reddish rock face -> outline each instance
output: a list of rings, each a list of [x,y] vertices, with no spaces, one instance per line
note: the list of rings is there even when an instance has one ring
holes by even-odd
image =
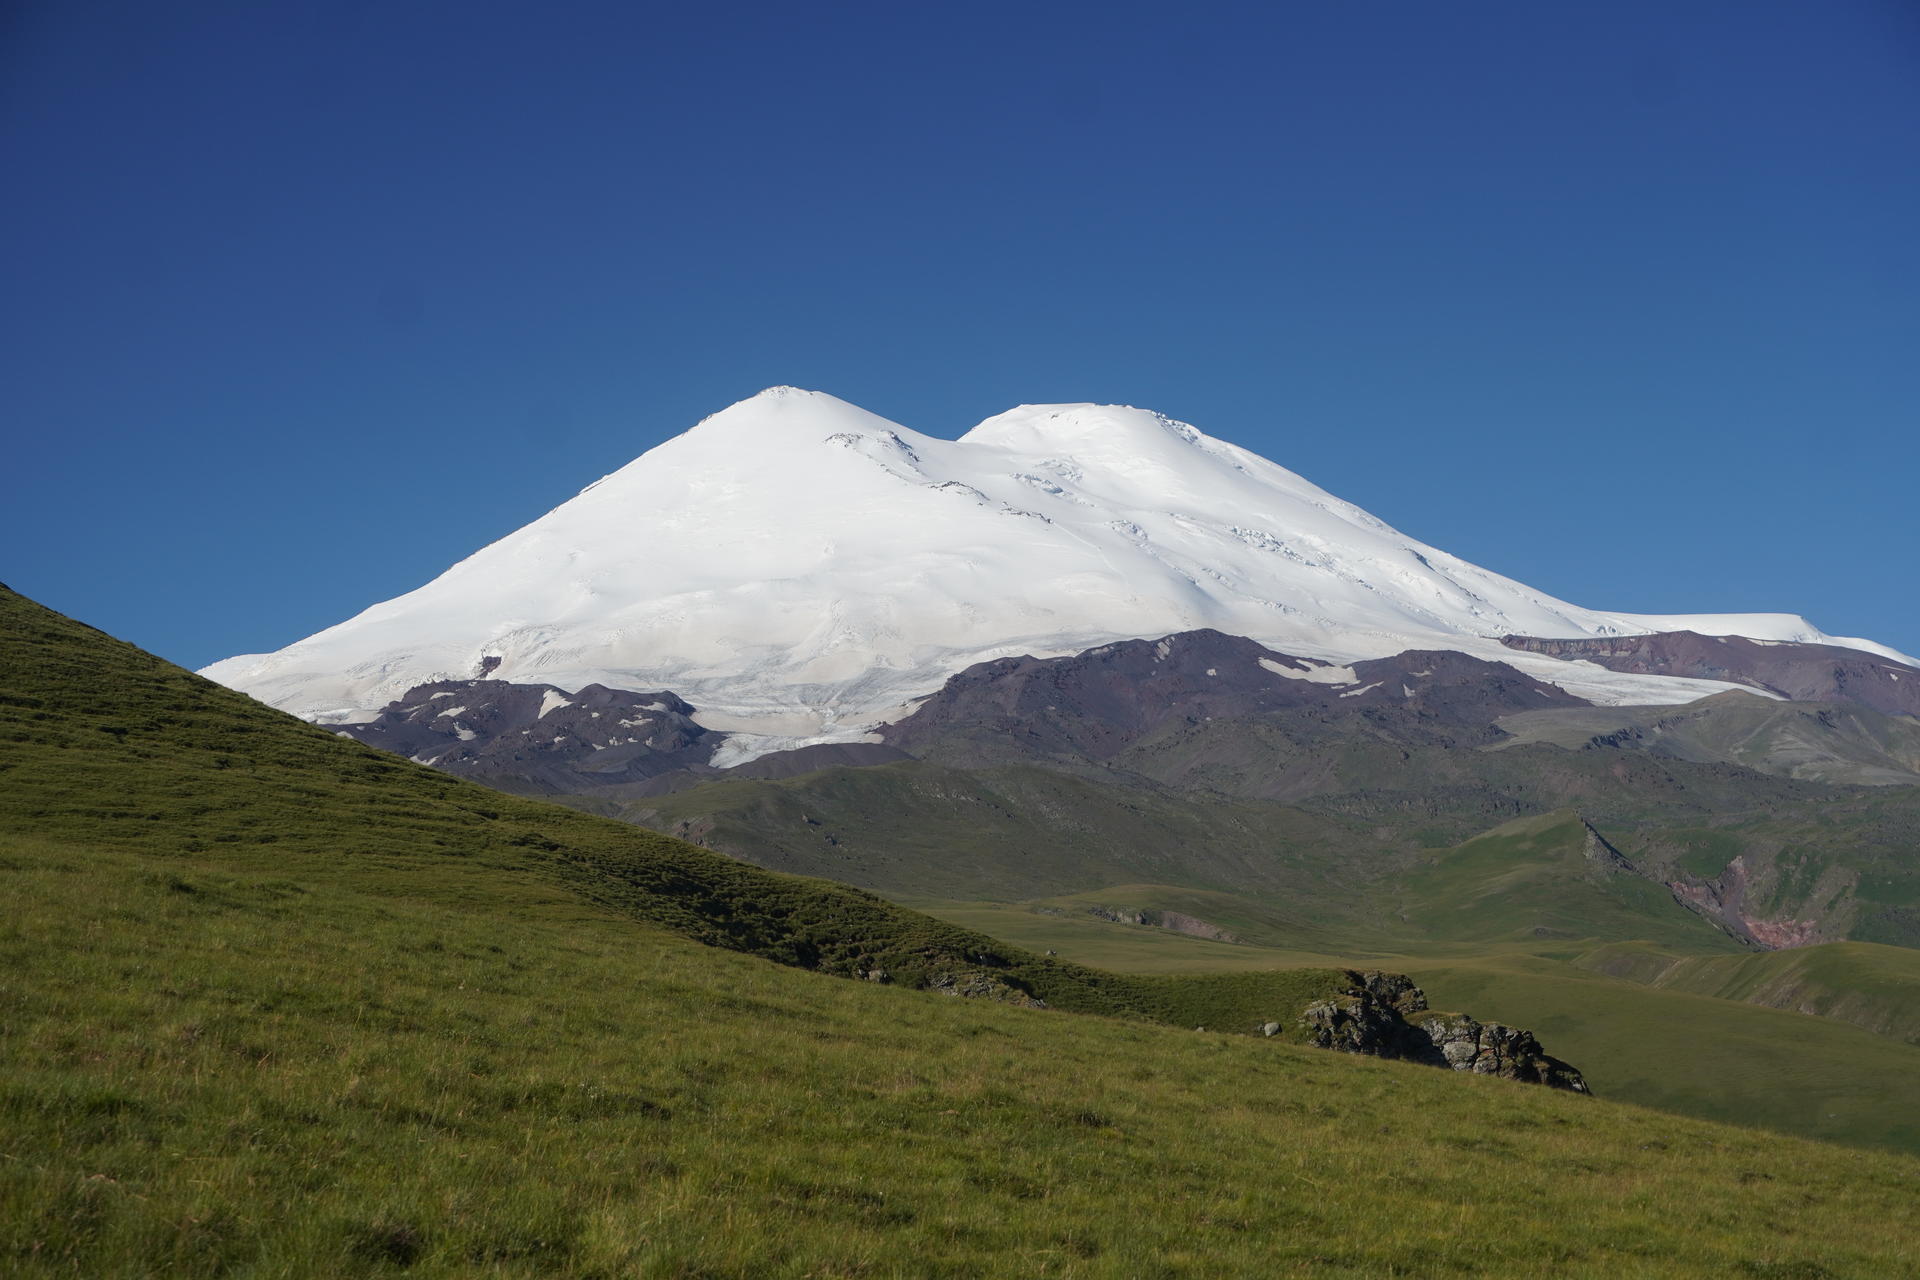
[[[1849,703],[1892,715],[1920,716],[1920,669],[1855,649],[1826,645],[1755,641],[1740,637],[1713,637],[1688,630],[1635,636],[1562,639],[1523,636],[1503,636],[1502,643],[1514,649],[1567,659],[1589,661],[1618,672],[1718,680],[1746,685],[1796,701]]]
[[[1826,940],[1817,921],[1783,918],[1770,921],[1748,914],[1745,908],[1750,877],[1744,855],[1735,857],[1716,879],[1700,884],[1672,881],[1666,886],[1681,900],[1764,949],[1775,950],[1812,945]]]
[[[1821,941],[1817,922],[1796,920],[1764,921],[1747,918],[1746,923],[1750,935],[1768,948],[1777,950],[1812,945]]]

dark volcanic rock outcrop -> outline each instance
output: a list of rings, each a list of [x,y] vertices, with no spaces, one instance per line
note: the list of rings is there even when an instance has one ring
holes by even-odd
[[[1430,1012],[1422,991],[1403,975],[1349,972],[1350,986],[1344,994],[1309,1005],[1299,1020],[1316,1046],[1342,1052],[1397,1059],[1506,1078],[1581,1093],[1591,1092],[1577,1068],[1548,1054],[1530,1032],[1453,1013]]]
[[[329,726],[335,731],[457,775],[527,794],[571,793],[599,786],[638,781],[707,762],[724,736],[701,727],[690,718],[695,709],[670,692],[636,692],[591,685],[571,694],[552,686],[483,680],[441,681],[414,687],[367,723]]]
[[[1496,736],[1490,725],[1501,716],[1524,710],[1587,705],[1584,700],[1503,664],[1449,651],[1413,651],[1343,666],[1268,650],[1254,641],[1201,629],[1151,641],[1123,641],[1059,659],[1012,658],[974,665],[952,677],[909,716],[880,730],[886,744],[917,754],[937,743],[968,737],[1014,744],[1034,754],[1105,760],[1167,725],[1305,710],[1324,716],[1355,716],[1384,712],[1439,728]]]
[[[1618,672],[1716,680],[1747,685],[1794,701],[1850,703],[1889,715],[1920,716],[1920,669],[1864,651],[1835,646],[1708,636],[1685,630],[1635,636],[1562,639],[1521,636],[1502,637],[1509,648],[1572,660],[1585,660]]]

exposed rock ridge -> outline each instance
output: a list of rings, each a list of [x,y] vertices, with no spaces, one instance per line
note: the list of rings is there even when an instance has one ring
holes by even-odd
[[[536,795],[591,795],[617,786],[626,798],[661,794],[722,777],[779,779],[834,766],[872,766],[912,758],[903,751],[877,743],[820,744],[770,753],[727,770],[709,763],[729,735],[704,728],[693,719],[699,710],[671,691],[633,691],[588,684],[572,695],[556,686],[478,679],[429,682],[413,687],[369,722],[326,726],[337,733],[447,772],[513,792]]]
[[[547,794],[636,781],[707,762],[725,735],[709,731],[691,719],[696,709],[671,692],[619,690],[592,684],[571,693],[551,685],[475,679],[437,681],[414,686],[369,722],[328,726],[338,733],[452,773],[522,793]]]
[[[1601,876],[1620,874],[1639,875],[1636,866],[1604,838],[1591,823],[1582,818],[1581,824],[1585,834],[1583,849],[1584,855],[1591,868]]]
[[[1492,722],[1514,712],[1588,705],[1586,701],[1509,666],[1450,651],[1415,650],[1345,666],[1271,650],[1251,640],[1202,628],[1150,640],[1122,641],[1060,658],[1006,658],[974,665],[952,677],[908,716],[879,730],[884,743],[918,755],[935,746],[950,751],[972,740],[990,742],[998,753],[1010,745],[1035,755],[1106,761],[1164,727],[1298,710],[1323,717],[1402,716],[1474,740],[1499,738]]]
[[[1502,643],[1512,649],[1588,662],[1622,673],[1709,679],[1746,685],[1793,701],[1850,703],[1891,715],[1920,716],[1920,669],[1885,657],[1835,645],[1763,641],[1734,636],[1710,636],[1685,630],[1619,637],[1550,638],[1518,635],[1502,636]]]
[[[1464,1014],[1430,1012],[1423,991],[1403,975],[1348,971],[1349,986],[1345,994],[1311,1004],[1298,1019],[1313,1045],[1335,1051],[1403,1060],[1538,1084],[1573,1092],[1591,1093],[1580,1072],[1568,1063],[1548,1055],[1531,1032],[1495,1023],[1483,1023]]]
[[[1154,909],[1135,909],[1096,906],[1088,908],[1088,913],[1098,918],[1116,923],[1161,928],[1188,936],[1223,942],[1236,943],[1241,940],[1233,933],[1209,922],[1180,912]]]
[[[980,970],[939,973],[926,983],[926,990],[957,997],[988,1000],[1020,1007],[1043,1009],[1048,1007],[1046,1001]]]

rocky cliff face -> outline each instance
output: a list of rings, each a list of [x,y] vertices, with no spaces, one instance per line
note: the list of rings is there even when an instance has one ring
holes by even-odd
[[[1299,1020],[1314,1045],[1342,1052],[1397,1059],[1506,1078],[1581,1093],[1591,1092],[1577,1068],[1548,1054],[1531,1032],[1494,1023],[1482,1023],[1464,1014],[1430,1012],[1423,992],[1403,975],[1349,972],[1350,985],[1346,993],[1308,1006]]]
[[[1757,948],[1775,950],[1813,945],[1830,939],[1820,920],[1776,916],[1770,919],[1750,911],[1749,903],[1752,877],[1745,855],[1735,855],[1717,878],[1710,880],[1680,879],[1667,884],[1677,899]]]
[[[1600,878],[1616,875],[1634,875],[1639,874],[1634,864],[1605,838],[1591,823],[1582,818],[1581,823],[1584,833],[1583,854],[1593,875]]]
[[[1689,630],[1633,636],[1562,639],[1509,635],[1501,643],[1516,650],[1593,663],[1617,672],[1717,680],[1747,685],[1794,701],[1847,703],[1891,715],[1920,716],[1920,669],[1864,651],[1837,646],[1702,635]]]

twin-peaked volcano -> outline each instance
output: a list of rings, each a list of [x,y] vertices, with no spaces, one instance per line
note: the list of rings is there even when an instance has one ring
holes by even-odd
[[[701,708],[701,723],[787,742],[854,737],[973,663],[1011,655],[1063,656],[1108,642],[1207,628],[1341,663],[1416,649],[1454,649],[1503,660],[1595,701],[1680,702],[1728,687],[1714,682],[1619,673],[1501,648],[1498,636],[1606,636],[1680,628],[1777,640],[1834,642],[1793,615],[1651,617],[1584,610],[1424,545],[1268,460],[1145,410],[1085,404],[1022,407],[987,420],[956,441],[922,435],[825,394],[777,387],[719,412],[415,590],[275,653],[225,659],[204,674],[311,719],[358,721],[424,681],[482,677],[523,683],[675,690]],[[1861,640],[1838,642],[1898,656]]]

